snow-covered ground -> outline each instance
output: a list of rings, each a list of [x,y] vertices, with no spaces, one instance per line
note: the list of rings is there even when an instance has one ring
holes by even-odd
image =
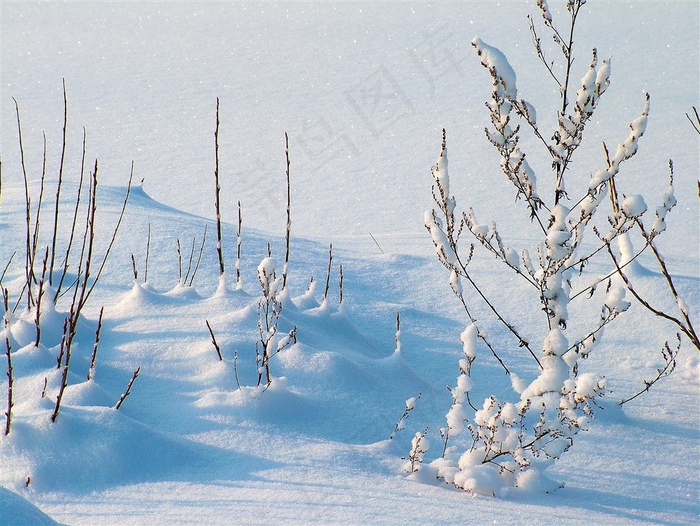
[[[541,128],[555,129],[557,88],[533,53],[526,15],[538,16],[534,2],[466,4],[2,3],[2,200],[0,206],[0,271],[18,251],[2,282],[16,300],[24,281],[25,205],[14,98],[20,106],[26,166],[35,200],[40,186],[43,130],[47,138],[47,186],[41,226],[48,232],[61,152],[64,78],[69,98],[64,203],[72,211],[79,178],[83,125],[87,131],[87,166],[99,158],[98,253],[103,253],[121,208],[133,159],[135,184],[114,249],[84,313],[61,411],[55,424],[50,419],[61,376],[56,364],[64,312],[46,314],[41,346],[33,346],[33,322],[13,316],[15,399],[11,434],[0,437],[0,524],[51,523],[33,505],[63,524],[448,524],[686,524],[700,522],[700,421],[698,352],[685,341],[674,374],[622,409],[615,402],[639,389],[661,364],[660,347],[676,330],[636,305],[618,319],[583,368],[606,376],[612,393],[590,425],[548,475],[566,485],[552,494],[520,491],[498,498],[471,495],[428,477],[410,479],[401,471],[414,434],[428,426],[433,447],[425,459],[439,457],[439,429],[453,400],[445,386],[456,382],[465,318],[423,225],[423,211],[432,207],[430,167],[439,152],[442,128],[447,129],[452,187],[460,209],[474,207],[479,218],[497,220],[503,236],[514,246],[532,243],[530,224],[499,169],[499,159],[484,137],[491,84],[470,43],[475,35],[504,51],[517,72],[520,93],[537,107]],[[658,239],[675,282],[695,317],[700,309],[698,178],[700,167],[698,138],[684,114],[699,104],[698,3],[588,2],[579,20],[574,78],[581,78],[594,45],[601,59],[612,57],[612,82],[589,126],[573,172],[584,182],[605,162],[601,145],[622,142],[650,92],[652,113],[638,153],[622,170],[619,192],[641,193],[650,207],[657,206],[667,185],[667,159],[674,159],[677,206],[668,217],[668,231]],[[292,238],[289,287],[280,324],[281,332],[297,327],[298,342],[271,359],[274,382],[266,391],[254,388],[259,289],[256,270],[270,243],[281,273],[286,215],[284,132],[289,133],[292,191]],[[488,293],[522,327],[535,326],[542,316],[519,295],[512,272],[481,252],[472,265]],[[214,215],[214,136],[216,97],[220,97],[220,173],[228,286],[219,288]],[[510,382],[486,349],[479,349],[473,400],[495,393],[506,398]],[[206,224],[208,240],[192,287],[178,286],[177,238],[181,241],[186,265],[194,237],[198,248]],[[527,380],[537,375],[528,358],[497,324],[492,333],[507,360]],[[638,274],[642,289],[667,308],[674,307],[660,273]],[[242,290],[234,287],[238,200],[243,214]],[[541,191],[549,186],[548,163],[533,141],[528,159],[538,173]],[[94,380],[85,381],[101,306],[105,311]],[[422,394],[404,429],[388,440],[408,398]],[[113,409],[137,366],[141,371],[121,409]],[[331,241],[333,260],[328,301],[323,296]],[[401,313],[401,351],[395,352],[395,313]],[[218,359],[204,320],[215,332],[224,360]],[[151,238],[147,284],[142,283],[149,229]],[[343,266],[343,305],[339,305],[339,263]],[[140,273],[138,285],[132,281],[132,253]],[[65,213],[60,234],[65,242],[70,227]],[[604,272],[602,260],[591,263],[592,272]],[[640,262],[653,270],[653,260],[645,255]],[[563,3],[551,7],[561,19]],[[312,275],[316,289],[306,293]]]

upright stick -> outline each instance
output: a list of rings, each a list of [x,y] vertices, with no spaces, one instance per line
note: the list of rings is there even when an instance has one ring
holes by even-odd
[[[25,264],[27,292],[28,308],[31,307],[32,299],[31,285],[34,278],[33,273],[33,262],[31,259],[31,233],[30,228],[31,216],[31,204],[28,181],[28,177],[26,168],[22,136],[20,112],[17,101],[13,98],[15,104],[17,120],[20,155],[24,181],[26,212],[26,255]]]
[[[219,263],[220,276],[223,276],[225,271],[222,248],[222,233],[221,226],[220,203],[219,165],[218,141],[219,125],[219,99],[217,96],[216,103],[216,124],[214,136],[215,138],[215,169],[214,173],[215,181],[215,200],[217,229],[217,248]]]
[[[8,403],[6,415],[6,419],[5,436],[10,433],[11,426],[12,408],[14,404],[13,397],[13,370],[11,352],[11,344],[9,338],[9,323],[8,319],[9,313],[9,293],[7,289],[3,289],[3,296],[5,312],[5,318],[4,322],[6,335],[5,339],[8,368],[7,377],[8,375]]]
[[[332,256],[332,243],[330,243],[329,246],[329,254],[327,274],[326,282],[323,297],[324,303],[327,299],[329,289],[332,261],[333,257]]]
[[[103,319],[104,305],[100,310],[93,348],[91,356],[91,360],[90,367],[87,374],[87,380],[90,381],[94,377],[96,364],[96,359],[100,337],[101,330],[102,326],[102,317]]]
[[[343,283],[344,279],[343,270],[343,266],[341,263],[339,266],[339,304],[342,304],[344,299],[343,296]]]
[[[58,178],[54,214],[54,221],[52,239],[51,254],[49,270],[49,284],[52,285],[53,283],[52,279],[55,260],[56,245],[56,241],[58,229],[59,209],[59,205],[62,182],[65,157],[66,145],[67,115],[67,97],[66,92],[65,79],[63,79],[64,111],[64,115],[62,141],[62,147]]]
[[[239,199],[238,204],[238,218],[237,241],[236,270],[236,289],[242,289],[241,268],[241,258],[242,236],[242,218],[241,203]]]
[[[125,391],[121,396],[115,407],[116,410],[120,409],[120,408],[124,401],[129,395],[132,387],[135,380],[138,376],[140,372],[140,367],[137,367],[132,376],[129,382]]]
[[[287,279],[290,251],[291,212],[291,196],[290,173],[289,143],[288,139],[288,135],[285,131],[285,144],[286,166],[287,201],[287,212],[286,235],[285,239],[286,243],[285,260],[283,270],[283,281],[282,286],[285,290],[287,286]]]
[[[43,265],[41,279],[39,285],[39,289],[37,295],[36,313],[35,320],[36,334],[35,343],[35,347],[39,346],[41,335],[41,307],[42,299],[44,291],[44,283],[47,267],[47,262],[49,254],[49,248],[47,245],[46,249],[45,254],[43,261]]]
[[[151,231],[151,225],[149,222],[148,229],[147,242],[146,253],[145,264],[144,279],[144,283],[146,283],[148,279],[148,266],[150,254]]]
[[[54,300],[54,304],[58,301],[69,265],[69,259],[76,230],[77,220],[80,205],[84,179],[85,169],[86,147],[86,130],[83,126],[82,156],[80,176],[75,207],[71,225],[71,230],[67,246],[63,264],[63,268],[61,272],[61,277],[55,291]]]

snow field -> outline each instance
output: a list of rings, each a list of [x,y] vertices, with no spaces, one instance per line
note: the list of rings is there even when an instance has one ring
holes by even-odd
[[[0,265],[24,244],[24,197],[18,160],[13,95],[20,105],[33,196],[38,194],[42,128],[47,130],[49,189],[55,184],[63,112],[60,79],[66,77],[69,99],[69,144],[64,201],[69,210],[75,202],[83,123],[87,129],[89,155],[100,159],[97,250],[105,248],[120,209],[131,159],[136,163],[135,185],[116,247],[81,321],[62,410],[55,424],[49,418],[60,379],[55,363],[67,301],[42,316],[42,344],[34,348],[32,318],[16,311],[11,332],[16,383],[13,431],[0,442],[2,489],[2,524],[45,521],[18,494],[65,524],[453,523],[542,524],[686,524],[698,522],[699,425],[697,352],[685,345],[673,376],[621,411],[615,401],[637,391],[661,364],[659,350],[674,329],[635,306],[609,331],[582,373],[604,374],[612,392],[576,444],[547,474],[566,486],[552,494],[514,492],[501,498],[472,497],[419,472],[409,480],[402,471],[414,434],[429,425],[427,462],[435,458],[451,398],[444,385],[455,386],[466,321],[422,226],[423,211],[431,206],[429,168],[439,150],[441,128],[447,128],[451,182],[459,210],[472,206],[484,225],[494,219],[514,250],[529,246],[535,237],[526,218],[514,220],[508,191],[483,135],[490,82],[469,43],[475,35],[504,51],[517,73],[518,90],[538,109],[538,123],[548,130],[554,126],[540,66],[532,56],[525,17],[536,6],[470,3],[462,5],[269,5],[3,4],[2,183]],[[644,90],[652,94],[650,115],[638,155],[626,166],[621,183],[628,215],[662,205],[669,157],[675,159],[677,207],[667,216],[668,231],[658,240],[689,311],[699,312],[697,173],[699,144],[683,114],[698,100],[697,62],[698,6],[692,3],[630,5],[589,3],[579,29],[582,58],[594,44],[602,60],[612,56],[611,83],[587,132],[592,138],[574,185],[585,186],[603,162],[600,139],[613,148],[625,139],[644,105]],[[280,322],[281,333],[297,326],[299,341],[270,360],[274,382],[266,390],[256,386],[255,347],[259,285],[256,271],[271,242],[273,257],[282,262],[284,217],[284,131],[290,131],[293,194],[291,279]],[[517,288],[514,274],[484,255],[472,264],[489,294],[520,327],[535,327],[542,313]],[[218,287],[213,216],[213,97],[220,96],[227,288]],[[472,395],[476,402],[495,392],[509,396],[511,382],[487,352],[477,344]],[[178,285],[176,238],[187,253],[193,238],[200,242],[207,224],[207,244],[193,288]],[[504,357],[527,385],[537,376],[536,367],[499,326],[489,328]],[[675,307],[649,257],[634,271],[640,289],[668,309]],[[243,289],[234,291],[236,200],[243,202]],[[106,313],[94,380],[86,381],[100,306]],[[23,257],[17,256],[2,284],[16,295],[23,283]],[[407,399],[422,394],[395,440],[388,440]],[[335,244],[330,296],[322,306],[329,241]],[[546,162],[531,156],[540,189],[549,187]],[[142,369],[121,409],[113,409],[137,366]],[[152,238],[148,283],[142,284],[148,230]],[[210,321],[225,358],[219,362],[204,321]],[[343,264],[345,303],[338,306],[338,262]],[[401,312],[401,353],[395,353],[395,312]],[[571,320],[598,315],[571,304]],[[137,285],[130,274],[132,253],[141,275]],[[593,261],[593,276],[604,272],[602,261]],[[488,309],[477,307],[477,318],[488,318]],[[312,275],[317,289],[306,293]],[[43,214],[52,214],[49,196]]]

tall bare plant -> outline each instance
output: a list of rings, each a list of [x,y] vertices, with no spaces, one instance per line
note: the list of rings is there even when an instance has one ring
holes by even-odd
[[[220,278],[223,279],[225,272],[224,259],[223,255],[222,240],[221,215],[220,210],[220,193],[219,170],[219,143],[218,141],[220,121],[219,116],[219,99],[217,96],[216,103],[216,125],[214,134],[215,142],[215,168],[214,172],[215,184],[215,204],[217,231],[217,250],[219,265]]]
[[[287,191],[286,212],[285,248],[285,257],[283,269],[282,288],[287,289],[287,281],[290,253],[291,221],[291,193],[290,170],[289,141],[287,133],[285,131],[285,146],[286,168],[286,187]]]
[[[61,240],[59,236],[59,217],[62,213],[61,189],[65,165],[68,105],[64,80],[63,85],[64,111],[62,145],[53,222],[48,233],[41,234],[47,159],[46,136],[43,136],[43,151],[42,172],[38,198],[35,205],[29,186],[28,169],[25,158],[22,124],[18,102],[14,98],[17,121],[22,176],[24,180],[26,233],[24,267],[25,278],[22,290],[17,293],[17,305],[26,297],[28,315],[32,315],[36,328],[35,346],[40,346],[42,333],[42,319],[47,302],[56,304],[62,296],[72,292],[69,311],[65,317],[57,364],[57,369],[62,369],[59,390],[51,418],[54,422],[59,414],[63,395],[67,386],[73,346],[84,309],[104,270],[117,237],[129,200],[135,167],[132,163],[125,195],[119,215],[106,248],[100,255],[96,247],[97,231],[98,171],[98,161],[95,160],[94,168],[89,177],[87,202],[81,206],[85,175],[86,133],[83,128],[82,157],[80,177],[75,204],[73,208],[70,232],[62,262],[57,257]],[[75,272],[76,276],[70,284],[64,286],[65,279],[68,275],[71,253],[79,248],[79,254]],[[52,240],[45,248],[39,279],[35,268],[42,235]],[[102,318],[101,312],[93,351],[89,379],[94,372],[95,360]],[[50,288],[55,270],[61,273],[55,288]],[[9,312],[6,307],[6,331],[10,330]],[[13,254],[2,274],[1,281],[14,258]],[[11,359],[9,337],[7,341],[8,365]],[[35,214],[32,232],[32,206]]]
[[[11,430],[12,414],[12,409],[14,405],[13,391],[14,377],[14,373],[12,361],[12,347],[10,342],[9,317],[10,315],[8,290],[3,288],[2,293],[5,312],[4,311],[3,321],[5,336],[5,340],[6,356],[8,368],[7,373],[8,383],[7,410],[5,414],[6,418],[5,435],[9,434]]]
[[[63,175],[66,147],[66,139],[67,123],[68,109],[66,89],[65,79],[63,79],[64,116],[63,124],[62,143],[61,156],[59,166],[59,171],[56,192],[54,212],[53,232],[51,248],[51,257],[49,269],[49,284],[53,285],[53,273],[56,251],[56,244],[58,228],[60,204],[60,198]]]

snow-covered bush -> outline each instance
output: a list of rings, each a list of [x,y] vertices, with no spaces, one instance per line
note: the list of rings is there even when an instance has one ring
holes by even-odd
[[[657,211],[655,225],[647,235],[640,220],[648,208],[640,196],[627,196],[619,205],[614,184],[622,164],[636,153],[647,122],[651,99],[645,95],[640,116],[629,124],[629,133],[616,149],[598,161],[580,162],[573,173],[573,159],[584,137],[584,131],[610,83],[610,61],[599,61],[595,48],[578,86],[572,81],[573,40],[576,21],[585,0],[570,0],[565,7],[570,21],[566,32],[559,32],[545,0],[537,0],[543,22],[563,57],[562,79],[546,58],[532,19],[530,26],[537,54],[561,89],[556,128],[551,133],[540,129],[535,107],[519,95],[515,72],[502,52],[475,37],[471,43],[492,80],[492,94],[486,104],[490,122],[485,135],[499,154],[501,170],[515,189],[516,201],[521,200],[541,240],[531,249],[516,250],[505,243],[496,225],[480,223],[472,209],[459,215],[450,189],[446,138],[444,129],[440,154],[432,169],[433,195],[437,208],[425,213],[425,226],[430,232],[439,261],[449,270],[449,285],[463,306],[469,322],[462,339],[464,353],[456,386],[451,389],[453,402],[440,433],[444,444],[441,457],[428,464],[438,478],[471,492],[500,495],[519,485],[549,491],[559,486],[545,477],[543,471],[571,447],[575,437],[591,418],[598,399],[606,393],[606,379],[591,373],[579,374],[579,362],[589,356],[608,325],[631,305],[625,298],[629,283],[622,270],[635,259],[627,233],[637,224],[650,247],[653,236],[663,230],[665,215],[675,203],[672,185]],[[517,327],[490,298],[487,290],[480,285],[470,266],[477,244],[516,273],[524,289],[542,306],[544,327]],[[468,398],[475,384],[471,374],[479,339],[510,377],[515,394],[509,401],[491,394],[478,409]],[[533,381],[524,381],[506,365],[504,356],[487,336],[486,323],[476,318],[475,300],[481,302],[524,352],[528,353],[538,371]],[[528,130],[542,147],[553,172],[553,187],[547,191],[538,187],[536,174],[521,146],[521,134]],[[608,275],[592,284],[584,269],[591,258],[607,250],[616,262]],[[584,311],[598,313],[594,322],[570,318],[569,307],[571,302],[589,302]],[[610,194],[613,212],[606,221],[593,221]],[[593,175],[577,190],[574,177],[584,170]],[[423,451],[410,466],[422,461],[425,448],[413,443],[413,450]],[[536,345],[530,335],[545,334],[542,342]],[[471,233],[474,243],[464,242],[463,233]],[[605,294],[596,294],[598,284],[604,284]]]
[[[404,466],[404,471],[409,474],[417,473],[420,470],[424,455],[428,450],[430,445],[429,441],[426,437],[428,430],[426,427],[423,431],[416,432],[411,442],[411,450]]]
[[[256,343],[256,351],[258,367],[258,385],[260,385],[264,374],[266,386],[270,385],[272,381],[270,370],[270,359],[290,345],[296,342],[296,326],[288,333],[282,335],[278,334],[278,325],[283,306],[280,296],[282,291],[283,279],[276,276],[275,263],[273,257],[267,257],[262,260],[257,269],[259,282],[262,288],[262,297],[258,303],[258,321],[259,339]]]
[[[397,433],[405,428],[405,421],[409,418],[410,414],[415,408],[417,400],[421,398],[422,394],[420,391],[417,396],[409,397],[405,402],[405,407],[403,412],[396,424],[392,433],[389,438],[392,441],[396,434]],[[398,337],[397,340],[398,343]]]

